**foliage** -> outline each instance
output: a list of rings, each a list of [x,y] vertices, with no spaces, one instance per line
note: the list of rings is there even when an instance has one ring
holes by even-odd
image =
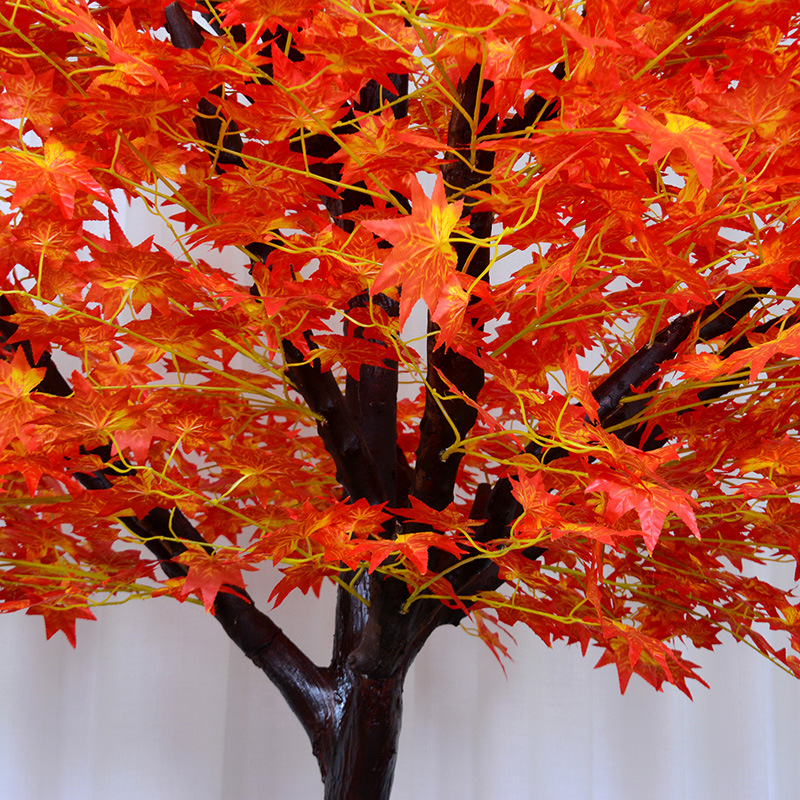
[[[221,597],[251,602],[243,587],[247,572],[269,561],[284,571],[273,600],[332,581],[374,613],[376,586],[400,586],[400,611],[423,609],[432,626],[469,617],[490,646],[502,648],[494,623],[528,625],[539,637],[599,648],[601,664],[615,664],[623,690],[634,672],[657,687],[698,677],[682,646],[712,648],[726,630],[799,676],[800,620],[796,598],[766,578],[761,565],[798,560],[800,337],[796,289],[800,259],[800,60],[795,3],[739,0],[589,0],[585,7],[558,0],[387,0],[157,4],[140,0],[18,0],[0,13],[0,179],[5,198],[0,233],[5,361],[0,363],[1,609],[44,616],[48,637],[60,629],[75,643],[75,622],[119,594],[195,596],[219,615]],[[168,226],[172,246],[130,241],[119,222],[134,199]],[[430,312],[427,332],[413,322],[418,300]]]

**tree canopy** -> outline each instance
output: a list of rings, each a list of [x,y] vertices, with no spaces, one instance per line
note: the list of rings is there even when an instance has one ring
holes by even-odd
[[[174,2],[165,8],[145,0],[19,0],[0,11],[0,238],[3,356],[0,366],[0,610],[41,615],[49,636],[60,630],[75,642],[75,622],[121,593],[198,601],[281,687],[301,717],[309,689],[329,686],[245,592],[247,572],[270,562],[284,573],[270,601],[335,581],[340,593],[334,663],[376,679],[406,667],[437,625],[464,622],[502,654],[505,626],[523,623],[547,644],[563,639],[617,667],[623,691],[634,672],[656,687],[700,679],[683,646],[712,648],[726,631],[800,677],[798,599],[761,570],[770,561],[798,564],[800,339],[797,293],[800,257],[800,57],[796,3],[749,0],[518,0]],[[133,200],[168,225],[174,245],[129,240],[117,216]],[[302,693],[282,668],[302,666]]]

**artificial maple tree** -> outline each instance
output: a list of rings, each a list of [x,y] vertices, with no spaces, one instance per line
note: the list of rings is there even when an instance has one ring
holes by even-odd
[[[564,639],[616,666],[623,691],[634,672],[657,688],[701,680],[683,645],[712,649],[726,631],[800,677],[800,612],[792,592],[755,576],[765,562],[798,563],[800,456],[796,408],[800,390],[800,324],[796,296],[800,258],[800,56],[795,3],[719,0],[451,0],[275,1],[18,0],[0,11],[1,316],[0,425],[3,524],[0,528],[0,609],[43,616],[48,637],[61,630],[75,644],[75,621],[119,593],[199,602],[284,695],[310,737],[329,798],[387,798],[390,792],[404,679],[416,654],[439,625],[466,624],[502,653],[504,625],[525,624],[546,643]],[[331,665],[315,666],[259,608],[246,590],[246,573],[270,562],[283,572],[270,601],[332,581],[339,587]],[[117,216],[134,199],[169,226],[175,247],[130,241]],[[413,308],[427,308],[427,329],[414,329]],[[210,265],[209,248],[221,251],[224,266]]]

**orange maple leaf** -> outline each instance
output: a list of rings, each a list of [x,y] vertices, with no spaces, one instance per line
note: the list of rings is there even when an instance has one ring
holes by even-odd
[[[269,31],[274,31],[277,25],[291,26],[307,15],[318,4],[318,0],[271,0],[230,0],[219,7],[224,15],[225,26],[241,23],[253,25],[264,25]]]
[[[750,364],[749,379],[751,383],[755,382],[769,360],[776,356],[785,355],[797,357],[800,353],[800,325],[792,325],[792,326],[780,329],[774,339],[757,343],[756,335],[752,335],[753,346],[732,354],[722,362],[718,371],[730,374],[734,373]]]
[[[164,316],[171,316],[174,306],[191,306],[196,299],[192,281],[176,281],[176,260],[166,249],[154,244],[152,235],[136,247],[131,245],[114,216],[109,214],[110,239],[94,241],[91,248],[93,259],[88,269],[91,281],[86,297],[87,302],[101,302],[106,319],[114,317],[126,301],[130,301],[137,313],[148,303]]]
[[[6,92],[0,96],[0,116],[4,119],[26,119],[42,139],[46,138],[55,124],[64,122],[59,112],[65,101],[61,95],[53,90],[53,80],[56,70],[50,70],[37,76],[28,65],[27,61],[22,61],[23,75],[2,72],[2,82]]]
[[[255,567],[239,559],[227,558],[219,551],[210,555],[202,550],[193,548],[180,554],[176,559],[190,568],[181,591],[183,595],[196,591],[200,593],[206,612],[211,614],[217,593],[224,589],[232,592],[234,587],[242,587],[244,583],[241,573],[242,569],[255,571]]]
[[[650,141],[649,164],[655,163],[676,148],[682,148],[694,169],[704,189],[709,192],[712,184],[714,156],[719,157],[722,162],[739,173],[742,171],[733,155],[723,144],[724,135],[717,129],[706,123],[685,115],[665,112],[666,123],[661,123],[650,114],[642,109],[635,109],[633,113],[629,113],[624,124],[628,129],[644,134]]]
[[[76,371],[72,373],[73,395],[67,398],[45,398],[52,413],[39,417],[31,428],[36,428],[36,434],[57,437],[62,445],[80,444],[88,448],[106,444],[113,439],[120,448],[131,448],[139,463],[144,463],[153,437],[174,441],[176,435],[159,427],[161,415],[156,412],[153,404],[143,394],[128,388],[110,391],[99,391],[82,375]]]
[[[33,151],[8,153],[0,155],[0,177],[15,181],[16,186],[11,203],[12,207],[19,207],[41,192],[46,192],[57,206],[61,208],[64,217],[71,219],[73,215],[76,190],[84,191],[114,208],[113,200],[89,172],[88,168],[98,166],[96,162],[67,147],[64,143],[51,137],[44,144],[44,151],[41,155]]]
[[[517,536],[535,539],[541,537],[546,529],[550,526],[559,528],[565,523],[557,508],[559,500],[557,496],[549,493],[540,474],[536,473],[530,474],[520,470],[516,481],[512,482],[512,494],[525,511],[515,524],[514,529]]]
[[[328,158],[328,163],[342,163],[342,181],[351,184],[359,180],[371,181],[377,185],[382,183],[393,188],[397,176],[431,169],[431,154],[441,150],[451,149],[437,140],[408,129],[411,121],[407,118],[396,118],[391,110],[387,109],[380,115],[365,115],[358,117],[359,127],[357,133],[341,135],[348,148],[338,151]]]
[[[26,424],[43,415],[46,411],[36,404],[30,395],[44,377],[46,370],[42,368],[30,368],[22,348],[18,348],[10,362],[0,361],[0,449],[4,447],[15,438],[19,438],[25,443],[30,442],[30,434],[25,429]]]
[[[441,300],[447,300],[452,291],[457,294],[461,287],[456,274],[457,256],[449,238],[460,221],[463,200],[449,205],[446,198],[443,179],[438,175],[431,199],[425,195],[416,177],[411,177],[412,214],[388,220],[363,222],[366,228],[387,240],[394,246],[374,281],[370,291],[373,295],[393,286],[402,286],[400,306],[400,324],[402,329],[413,307],[422,298],[434,315]]]
[[[793,88],[790,71],[773,77],[764,75],[755,67],[747,67],[743,70],[737,86],[724,92],[702,92],[707,86],[696,79],[694,81],[699,96],[688,105],[699,111],[713,124],[735,135],[743,135],[753,131],[762,139],[774,139],[779,129],[797,120],[797,107],[800,102],[800,93]]]
[[[581,405],[586,411],[589,419],[595,423],[599,423],[598,412],[599,405],[589,387],[589,373],[579,368],[576,353],[572,350],[566,350],[562,362],[566,382],[570,393]]]
[[[695,501],[688,495],[674,487],[660,486],[649,481],[640,481],[638,487],[609,471],[606,475],[597,478],[586,487],[585,492],[599,491],[608,492],[608,501],[605,512],[606,517],[611,523],[615,522],[628,510],[635,508],[639,516],[646,547],[652,553],[661,533],[665,519],[670,511],[675,512],[686,524],[699,540],[700,535],[692,505],[696,505]]]

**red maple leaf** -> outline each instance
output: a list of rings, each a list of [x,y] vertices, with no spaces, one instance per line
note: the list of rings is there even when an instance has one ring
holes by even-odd
[[[682,148],[695,170],[703,188],[709,191],[712,185],[714,157],[719,157],[724,164],[741,174],[741,170],[733,154],[723,145],[724,135],[709,124],[685,115],[669,112],[665,113],[666,123],[661,123],[644,109],[634,109],[625,121],[625,126],[629,129],[643,134],[650,141],[649,164],[655,163],[676,148]]]
[[[221,550],[210,554],[198,548],[191,548],[180,554],[176,560],[188,566],[189,570],[180,593],[186,595],[196,591],[200,593],[206,612],[211,614],[216,596],[223,587],[243,587],[242,569],[253,570],[258,568],[237,558],[226,557]]]
[[[425,195],[416,177],[411,177],[412,213],[406,216],[398,216],[390,220],[368,221],[363,223],[366,228],[384,238],[394,246],[374,281],[370,291],[373,295],[395,286],[402,286],[400,306],[400,326],[403,327],[413,307],[419,299],[424,299],[430,311],[435,313],[441,300],[446,299],[451,289],[463,292],[455,273],[457,258],[450,238],[460,219],[463,200],[450,205],[446,199],[443,178],[438,176],[431,199]]]
[[[99,165],[93,160],[82,155],[59,140],[52,137],[45,142],[42,154],[32,151],[0,154],[0,177],[12,180],[17,184],[10,204],[18,208],[43,191],[59,207],[66,218],[71,219],[73,215],[76,191],[83,191],[114,208],[112,199],[88,170]]]
[[[359,541],[354,544],[351,552],[348,556],[347,564],[355,569],[361,560],[368,559],[370,574],[391,555],[396,554],[407,558],[422,576],[428,573],[428,549],[434,547],[459,556],[464,552],[453,539],[432,530],[398,535],[396,540],[386,539],[372,539]]]
[[[674,512],[684,521],[698,539],[700,535],[692,506],[696,504],[688,495],[674,487],[662,486],[649,481],[640,480],[636,486],[615,473],[609,471],[605,476],[596,478],[586,488],[586,492],[603,491],[608,493],[608,501],[605,511],[605,517],[613,524],[626,512],[635,508],[638,513],[647,550],[652,553],[657,543],[668,513]]]
[[[83,619],[96,620],[95,616],[89,608],[79,604],[76,599],[76,603],[65,606],[49,605],[29,607],[26,613],[32,615],[41,615],[44,619],[46,630],[46,638],[49,639],[59,631],[65,634],[74,649],[76,645],[76,639],[75,624],[77,619]]]
[[[298,589],[305,595],[311,590],[318,598],[324,578],[334,576],[337,571],[330,566],[318,561],[307,561],[280,569],[284,576],[275,586],[267,599],[276,606],[280,605],[293,590]]]

